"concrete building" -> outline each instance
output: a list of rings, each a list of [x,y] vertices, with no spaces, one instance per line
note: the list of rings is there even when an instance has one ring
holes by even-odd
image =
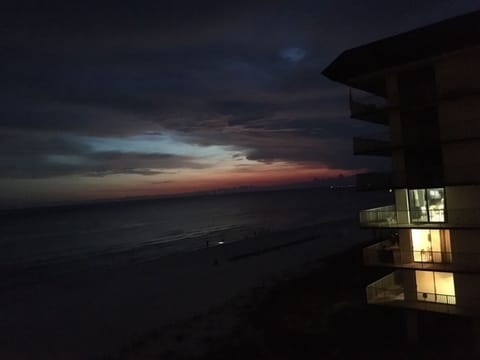
[[[351,117],[376,124],[386,130],[386,137],[354,137],[354,154],[391,157],[392,174],[365,174],[358,178],[359,188],[391,188],[394,195],[394,203],[384,207],[364,210],[360,215],[361,227],[393,230],[394,236],[364,250],[364,258],[367,265],[390,267],[392,272],[367,287],[367,303],[452,314],[475,315],[480,314],[480,11],[461,16],[345,51],[322,72],[325,76],[350,87],[350,101]]]

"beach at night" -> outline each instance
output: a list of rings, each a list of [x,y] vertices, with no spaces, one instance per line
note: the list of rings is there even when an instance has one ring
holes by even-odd
[[[58,265],[47,269],[40,268],[17,277],[17,284],[4,289],[0,305],[3,309],[0,329],[2,336],[1,356],[23,359],[99,358],[103,356],[119,354],[126,345],[159,329],[168,329],[181,322],[203,314],[241,295],[246,295],[254,288],[267,288],[280,279],[308,269],[308,264],[315,262],[318,258],[338,252],[364,240],[366,234],[360,235],[355,218],[348,218],[302,228],[252,235],[248,238],[237,242],[209,247],[191,252],[174,254],[156,260],[135,263],[122,261],[118,264],[107,267],[102,266],[82,267],[59,275]]]

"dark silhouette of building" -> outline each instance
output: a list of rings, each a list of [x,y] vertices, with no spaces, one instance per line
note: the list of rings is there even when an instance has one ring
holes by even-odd
[[[361,226],[366,228],[391,229],[398,235],[363,250],[366,264],[392,268],[392,273],[367,286],[367,303],[385,305],[417,310],[472,316],[480,315],[480,10],[345,51],[322,72],[325,76],[350,87],[350,117],[384,126],[387,135],[382,137],[354,137],[354,154],[392,157],[392,174],[364,174],[358,179],[360,187],[392,188],[396,203],[384,207],[362,211],[360,215]],[[409,316],[416,316],[416,311],[408,311]]]

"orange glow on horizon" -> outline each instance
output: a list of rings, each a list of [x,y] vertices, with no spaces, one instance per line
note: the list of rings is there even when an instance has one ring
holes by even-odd
[[[288,165],[280,168],[273,168],[267,167],[260,170],[256,169],[252,169],[206,173],[196,174],[189,179],[183,178],[155,186],[154,184],[150,189],[143,190],[150,195],[177,194],[239,187],[244,186],[253,186],[264,187],[280,185],[285,185],[303,182],[308,182],[312,181],[316,178],[321,179],[331,179],[333,180],[339,176],[351,176],[366,170],[362,169],[349,170],[322,168],[305,167]]]
[[[86,201],[104,199],[117,199],[133,197],[172,195],[177,195],[206,191],[210,191],[247,186],[260,187],[279,186],[305,182],[311,182],[315,179],[331,179],[333,184],[338,176],[351,176],[365,171],[365,169],[346,170],[315,166],[315,164],[301,165],[281,162],[268,164],[256,162],[245,166],[203,169],[187,169],[179,171],[151,176],[142,176],[130,174],[101,177],[70,176],[47,179],[23,179],[13,182],[0,181],[12,199],[11,203],[22,204],[71,201]],[[25,192],[26,187],[29,191]]]

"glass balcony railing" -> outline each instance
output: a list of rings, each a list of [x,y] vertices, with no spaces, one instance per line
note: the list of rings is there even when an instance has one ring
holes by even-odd
[[[463,227],[476,227],[480,226],[480,209],[444,209],[434,208],[427,210],[418,210],[414,211],[404,210],[399,210],[393,205],[364,210],[360,212],[360,224],[362,227],[375,228],[437,228]]]
[[[398,225],[397,215],[397,211],[394,205],[386,206],[360,211],[360,223],[362,226],[375,227],[388,227]]]
[[[386,99],[378,96],[370,95],[365,95],[350,91],[349,103],[350,107],[351,117],[361,120],[367,121],[378,124],[388,125],[387,103]]]
[[[397,109],[401,106],[397,103],[389,103],[386,98],[359,91],[351,88],[350,90],[349,101],[351,117],[361,120],[367,121],[378,124],[388,125],[388,109]],[[444,102],[463,98],[467,96],[480,95],[480,89],[476,85],[474,88],[462,89],[445,89],[437,94],[435,98],[428,98],[416,104],[403,104],[402,108],[411,111],[416,111],[440,104]],[[447,134],[447,136],[454,136],[454,134]],[[459,139],[464,139],[464,136],[460,136]]]
[[[367,302],[370,304],[392,302],[405,300],[405,292],[404,288],[398,278],[397,273],[394,272],[386,276],[367,286],[366,290],[367,294]]]
[[[368,247],[363,250],[364,264],[374,266],[383,266],[404,268],[430,270],[453,271],[480,272],[480,252],[448,252],[427,250],[413,251],[409,251],[401,250],[399,246],[390,240],[387,240]]]
[[[376,304],[401,307],[422,310],[454,314],[465,313],[471,313],[477,311],[474,307],[465,307],[459,308],[457,305],[457,298],[455,295],[438,293],[422,292],[414,290],[408,292],[401,282],[401,277],[396,271],[367,286],[366,291],[368,304]]]

